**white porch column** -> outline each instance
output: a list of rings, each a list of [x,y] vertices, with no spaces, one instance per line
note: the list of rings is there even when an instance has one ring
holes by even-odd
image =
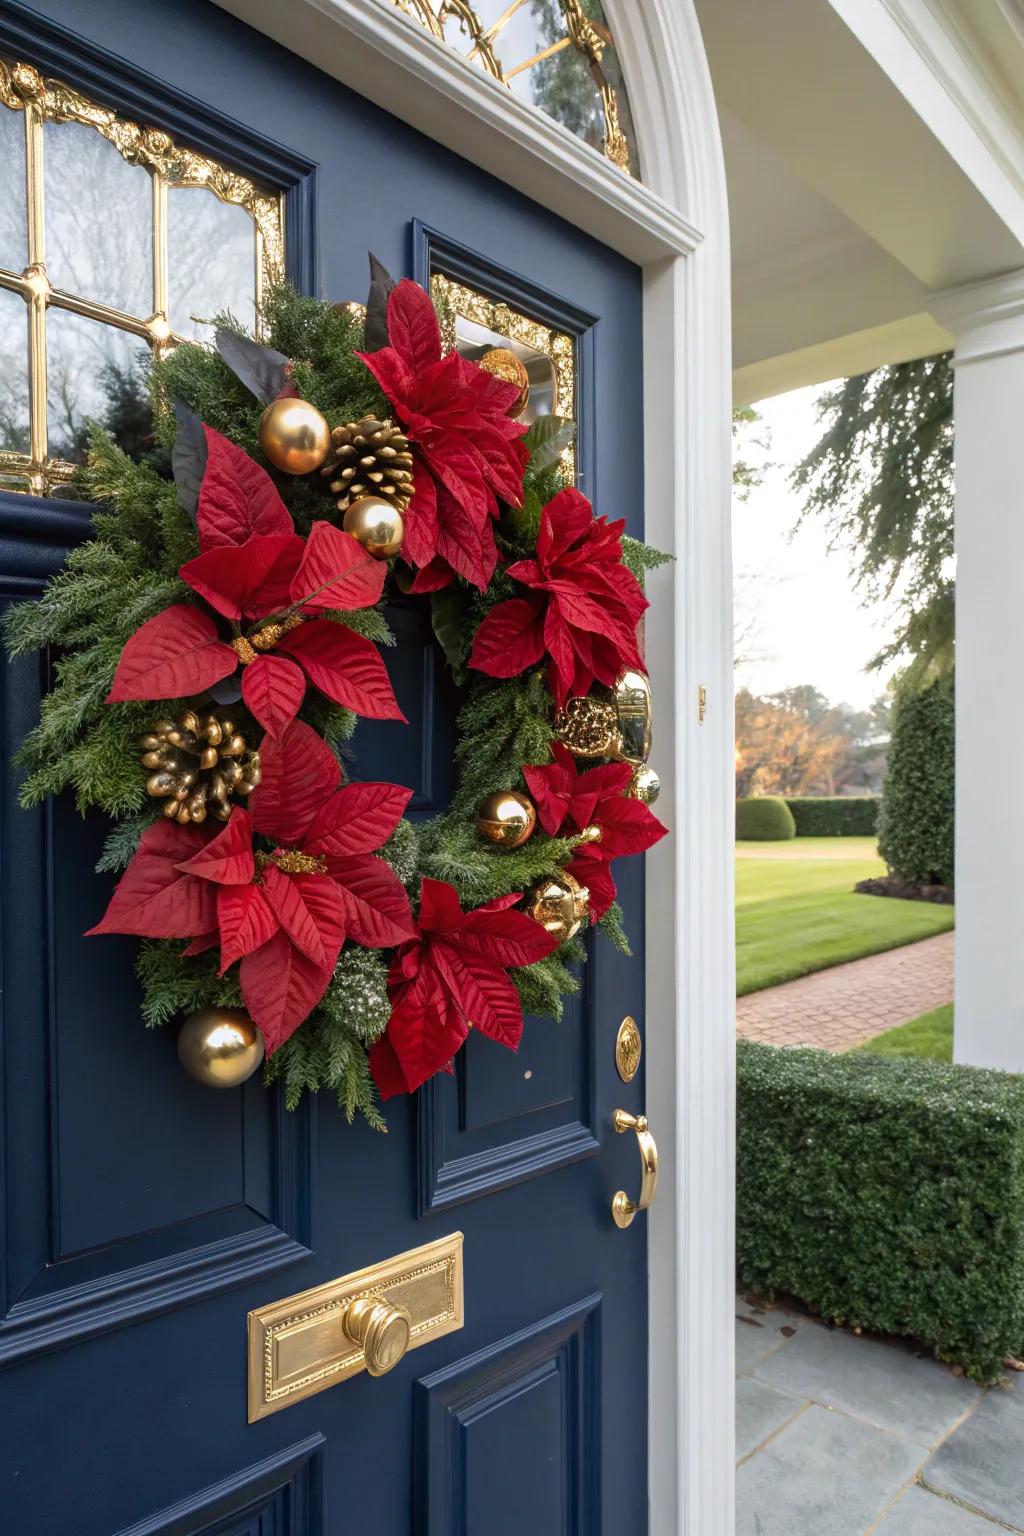
[[[1024,1072],[1024,623],[1024,270],[933,295],[932,313],[955,337],[954,423],[955,427],[956,646],[956,917],[955,1058],[958,1062]]]

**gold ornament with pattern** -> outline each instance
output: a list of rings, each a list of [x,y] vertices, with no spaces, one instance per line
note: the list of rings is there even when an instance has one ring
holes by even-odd
[[[629,791],[631,797],[639,800],[648,805],[654,804],[657,800],[660,793],[660,778],[656,770],[647,763],[635,769]]]
[[[215,713],[202,714],[186,709],[174,720],[167,718],[156,721],[150,732],[139,739],[142,766],[150,771],[145,785],[149,796],[165,800],[164,815],[182,824],[203,823],[209,814],[225,822],[230,816],[233,803],[248,796],[261,782],[259,753],[251,750],[230,719]]]
[[[555,714],[554,736],[577,757],[610,759],[627,762],[638,768],[646,764],[651,749],[652,733],[652,702],[649,681],[644,674],[634,669],[627,669],[618,678],[613,688],[569,699],[564,709]]]
[[[328,456],[321,473],[330,477],[330,490],[338,495],[337,508],[344,513],[361,498],[378,497],[390,503],[403,514],[413,494],[413,460],[408,440],[399,427],[389,419],[381,420],[368,416],[356,422],[350,422],[333,428]]]
[[[530,383],[528,371],[520,357],[509,348],[497,347],[489,350],[478,360],[478,366],[504,382],[517,385],[520,394],[506,412],[511,418],[518,418],[528,406],[530,395]]]
[[[477,814],[478,828],[487,841],[496,846],[512,849],[521,847],[533,835],[537,821],[536,807],[526,794],[514,790],[494,792],[481,802]]]
[[[267,459],[279,470],[295,476],[311,473],[323,464],[331,445],[331,433],[326,418],[309,402],[292,396],[282,396],[270,403],[260,420],[259,435],[260,446]]]
[[[528,893],[525,905],[526,913],[540,924],[562,944],[576,935],[589,914],[589,890],[583,886],[566,869],[559,869],[555,875],[537,881]]]

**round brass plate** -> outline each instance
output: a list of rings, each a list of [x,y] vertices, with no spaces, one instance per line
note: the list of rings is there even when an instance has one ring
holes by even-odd
[[[615,1049],[615,1062],[618,1073],[622,1081],[627,1083],[633,1080],[639,1068],[643,1048],[640,1033],[635,1020],[627,1015],[622,1022],[617,1033]]]

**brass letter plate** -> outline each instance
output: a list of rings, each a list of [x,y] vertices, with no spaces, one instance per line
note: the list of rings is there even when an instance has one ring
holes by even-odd
[[[248,1419],[254,1422],[363,1371],[382,1375],[409,1350],[464,1327],[462,1233],[454,1234],[248,1314]]]

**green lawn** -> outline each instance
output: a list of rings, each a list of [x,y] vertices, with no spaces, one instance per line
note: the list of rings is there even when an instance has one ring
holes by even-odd
[[[871,838],[803,838],[780,843],[741,843],[737,845],[737,995],[743,995],[843,962],[890,949],[948,930],[955,923],[952,907],[854,894],[856,881],[886,872]]]
[[[953,1055],[953,1004],[947,1004],[885,1032],[857,1048],[860,1053],[890,1056],[910,1056],[951,1063]]]

